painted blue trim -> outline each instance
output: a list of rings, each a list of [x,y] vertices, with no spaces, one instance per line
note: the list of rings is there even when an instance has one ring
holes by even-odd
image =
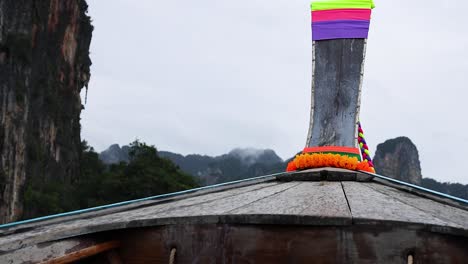
[[[227,186],[240,183],[264,179],[271,177],[275,177],[279,175],[283,175],[288,173],[281,172],[279,173],[257,177],[224,183],[214,185],[206,186],[188,190],[165,194],[132,200],[106,205],[100,206],[84,209],[63,213],[40,217],[26,220],[9,223],[0,225],[0,229],[7,228],[24,224],[32,223],[68,216],[75,215],[106,209],[118,207],[144,201],[155,200],[172,197],[180,195],[192,193],[203,190],[211,189],[224,186]]]
[[[360,172],[362,172],[375,177],[389,181],[395,183],[409,187],[425,192],[429,193],[446,198],[459,202],[463,203],[468,206],[468,200],[467,200],[436,191],[429,189],[416,185],[384,176],[376,174],[363,171]]]

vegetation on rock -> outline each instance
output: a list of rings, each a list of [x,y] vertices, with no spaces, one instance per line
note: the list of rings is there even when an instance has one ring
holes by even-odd
[[[420,185],[422,177],[419,155],[417,148],[409,138],[405,137],[399,137],[397,138],[388,140],[378,145],[373,161],[377,173],[383,175],[407,182]]]
[[[284,171],[286,164],[274,151],[269,149],[237,148],[226,154],[214,157],[203,155],[193,154],[184,156],[179,154],[166,151],[158,151],[159,156],[169,159],[181,168],[181,170],[198,178],[202,185],[209,185],[260,176]],[[99,157],[105,164],[115,164],[120,162],[129,160],[129,150],[128,146],[119,147],[117,144],[113,144],[107,149],[100,153]]]
[[[433,179],[429,178],[423,178],[422,181],[421,185],[426,188],[436,191],[448,194],[450,195],[468,200],[468,185],[464,185],[459,183],[439,182]]]
[[[28,1],[0,0],[0,223],[8,222],[41,214],[50,204],[55,206],[50,210],[57,211],[76,207],[67,201],[71,199],[69,186],[75,186],[80,176],[80,115],[82,108],[80,91],[89,84],[91,61],[89,55],[89,49],[93,28],[90,17],[86,14],[88,7],[85,0],[32,0]]]
[[[168,159],[160,157],[155,147],[136,141],[130,144],[129,161],[110,165],[106,165],[99,159],[99,155],[86,142],[82,142],[81,169],[81,177],[75,185],[69,185],[58,182],[30,181],[25,193],[25,208],[36,208],[34,217],[85,208],[161,194],[194,188],[198,186],[197,179],[183,172],[173,163]]]

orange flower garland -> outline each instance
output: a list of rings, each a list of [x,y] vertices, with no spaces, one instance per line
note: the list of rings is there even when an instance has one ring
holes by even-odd
[[[374,169],[370,167],[369,163],[364,161],[360,162],[356,157],[350,157],[346,155],[335,154],[327,153],[329,154],[321,153],[314,153],[312,154],[300,154],[295,157],[288,165],[286,171],[291,171],[309,169],[313,168],[330,167],[341,168],[351,170],[359,170],[374,173]]]

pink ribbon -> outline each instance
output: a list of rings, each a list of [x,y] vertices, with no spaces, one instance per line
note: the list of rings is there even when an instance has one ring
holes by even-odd
[[[312,11],[312,22],[334,21],[335,20],[370,20],[371,16],[371,9],[335,9],[333,10],[328,10]]]

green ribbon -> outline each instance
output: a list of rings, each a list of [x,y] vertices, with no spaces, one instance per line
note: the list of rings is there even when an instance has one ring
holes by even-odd
[[[321,10],[344,9],[373,9],[375,6],[373,0],[313,0],[311,3],[311,10],[314,11]]]
[[[355,157],[356,159],[357,157],[358,161],[362,161],[361,159],[361,155],[357,154],[342,152],[325,151],[323,152],[309,152],[304,154],[338,154],[342,156],[347,156],[351,158]]]

